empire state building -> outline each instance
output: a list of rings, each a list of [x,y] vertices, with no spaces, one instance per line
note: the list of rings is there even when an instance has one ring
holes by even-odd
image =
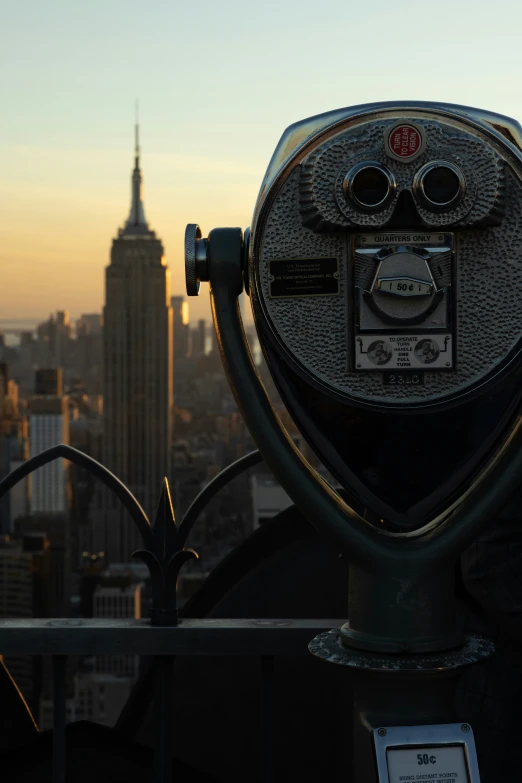
[[[169,476],[173,407],[172,374],[173,349],[172,344],[172,313],[170,305],[170,273],[166,265],[162,243],[146,222],[142,198],[142,181],[138,129],[136,124],[135,162],[132,178],[131,214],[112,243],[110,263],[106,268],[106,292],[104,314],[104,421],[103,440],[104,464],[130,488],[149,515],[153,517],[158,500],[163,478]],[[120,531],[115,539],[116,530],[107,531],[112,542],[108,541],[110,559],[129,560],[132,553],[142,542],[129,531],[124,533],[121,525],[112,523]]]

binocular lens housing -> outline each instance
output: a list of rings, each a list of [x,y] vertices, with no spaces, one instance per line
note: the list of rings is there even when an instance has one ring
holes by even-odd
[[[382,209],[388,203],[395,193],[396,189],[396,182],[392,173],[379,162],[367,161],[358,164],[350,169],[343,182],[344,191],[358,207],[368,210]]]
[[[465,195],[466,185],[464,175],[456,165],[447,162],[435,161],[425,165],[416,174],[413,185],[416,197],[427,209],[446,209],[454,206]]]
[[[408,529],[435,518],[481,470],[514,421],[522,401],[522,298],[519,294],[522,263],[522,232],[518,231],[522,206],[522,127],[507,118],[466,107],[429,103],[396,103],[351,107],[292,125],[284,134],[268,168],[255,209],[249,244],[248,279],[256,326],[266,362],[293,421],[316,454],[361,509],[369,509],[390,528]]]

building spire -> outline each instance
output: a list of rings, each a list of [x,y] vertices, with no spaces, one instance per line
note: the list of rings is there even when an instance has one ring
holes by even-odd
[[[130,213],[123,230],[123,235],[147,234],[151,233],[145,218],[142,197],[142,176],[140,166],[139,125],[139,117],[138,113],[139,105],[136,99],[135,110],[135,166],[132,174],[131,187],[131,204]]]
[[[139,102],[136,98],[135,105],[135,164],[136,168],[139,168],[140,147],[139,146]]]

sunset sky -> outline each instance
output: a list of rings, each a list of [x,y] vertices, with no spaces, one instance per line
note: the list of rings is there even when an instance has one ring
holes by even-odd
[[[435,2],[344,1],[229,0],[213,1],[139,0],[30,0],[2,3],[0,59],[0,151],[2,182],[0,193],[0,319],[43,318],[56,309],[68,309],[72,316],[101,310],[104,294],[104,267],[108,263],[111,240],[128,215],[133,154],[134,101],[139,97],[146,218],[164,243],[175,294],[184,292],[183,237],[186,222],[199,222],[205,234],[215,226],[248,226],[265,167],[284,128],[296,120],[334,108],[379,100],[409,99],[440,100],[488,108],[522,120],[522,4],[517,0],[439,0]],[[208,286],[190,302],[192,317],[208,317]]]

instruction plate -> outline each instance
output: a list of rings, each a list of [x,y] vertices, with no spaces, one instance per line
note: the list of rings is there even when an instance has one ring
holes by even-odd
[[[431,746],[408,748],[392,748],[387,750],[387,759],[389,783],[469,783],[469,779],[464,748],[461,744],[454,746]]]
[[[449,369],[453,367],[452,335],[448,333],[442,334],[413,334],[391,335],[384,333],[364,335],[360,333],[355,339],[355,369],[384,371],[391,370],[416,370]]]
[[[378,783],[480,783],[480,778],[472,727],[467,723],[382,727],[373,730],[373,734]]]

